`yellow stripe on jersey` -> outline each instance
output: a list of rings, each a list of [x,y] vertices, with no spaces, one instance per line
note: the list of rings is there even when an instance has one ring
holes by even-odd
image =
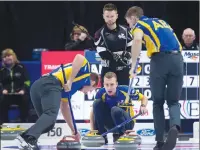
[[[127,92],[125,92],[121,90],[119,91],[123,93],[122,94],[126,97],[127,96]]]
[[[175,33],[173,33],[179,45],[179,50],[182,51],[182,46],[179,41]]]
[[[68,98],[61,98],[61,101],[66,102],[68,102]]]
[[[157,48],[154,42],[153,41],[148,35],[144,34],[144,40],[146,41],[147,55],[148,57],[152,57],[151,56],[154,52],[158,52]]]
[[[135,113],[134,112],[134,108],[132,107],[130,107],[130,116],[133,117],[134,117]],[[136,122],[136,119],[133,119],[134,122]]]
[[[142,100],[144,96],[143,94],[139,93],[139,100]]]
[[[67,81],[70,77],[72,72],[72,64],[70,63],[71,64],[65,64],[64,67],[63,65],[65,74]],[[52,74],[52,75],[56,76],[61,82],[63,86],[64,84],[64,82],[63,75],[61,67],[58,71]],[[73,82],[76,82],[89,76],[91,75],[88,73],[86,74],[84,74],[76,78],[75,78]],[[88,63],[87,59],[84,59],[82,67],[85,67],[83,66],[88,65],[89,69],[90,72],[90,65]]]
[[[105,92],[102,96],[102,101],[105,102],[105,97],[106,93]]]
[[[138,21],[138,23],[139,23],[145,27],[147,28],[145,29],[148,29],[155,41],[157,46],[158,46],[157,49],[158,50],[160,50],[160,44],[161,46],[159,38],[157,36],[153,30],[150,26],[151,25],[149,25],[146,23],[142,21]]]
[[[74,82],[76,82],[85,78],[91,75],[89,74],[91,73],[86,73],[88,74],[85,74],[75,78],[73,81]]]
[[[133,36],[135,32],[142,32],[143,34],[143,31],[139,28],[135,28],[134,30],[134,27],[132,31],[131,29],[131,33]]]
[[[83,67],[88,63],[87,59],[85,57],[82,67]]]

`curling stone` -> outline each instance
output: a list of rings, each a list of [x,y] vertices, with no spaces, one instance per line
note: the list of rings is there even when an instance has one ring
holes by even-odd
[[[81,143],[79,141],[75,140],[73,136],[64,136],[62,140],[60,140],[57,144],[57,150],[81,150]]]
[[[128,138],[125,136],[123,136],[119,138],[114,144],[114,146],[115,150],[131,150],[129,149],[133,150],[137,150],[137,145],[139,144],[136,144],[135,140],[132,138]]]
[[[134,130],[126,130],[125,135],[128,139],[129,138],[134,139],[136,144],[140,145],[142,141],[141,137],[137,134],[136,134]]]
[[[1,140],[14,140],[17,136],[25,131],[25,129],[20,127],[19,124],[17,127],[13,128],[12,128],[8,126],[1,126]]]
[[[98,131],[96,130],[91,130],[93,131],[89,131],[82,139],[81,143],[86,147],[100,147],[104,145],[105,144],[105,140],[101,135],[97,135]]]

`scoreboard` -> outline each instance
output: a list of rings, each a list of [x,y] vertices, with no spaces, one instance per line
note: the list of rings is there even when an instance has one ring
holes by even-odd
[[[183,87],[181,96],[180,100],[199,100],[199,51],[183,51],[182,54],[184,58],[184,70]],[[146,56],[145,58],[146,52],[142,51],[141,56],[140,62],[139,64],[142,68],[141,72],[140,72],[134,80],[134,82],[133,87],[139,89],[144,95],[148,97],[149,100],[152,100],[152,96],[149,83],[150,65],[150,61]]]

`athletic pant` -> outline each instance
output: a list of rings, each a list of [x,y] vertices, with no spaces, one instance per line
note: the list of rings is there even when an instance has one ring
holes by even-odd
[[[108,130],[112,128],[130,118],[130,115],[125,111],[123,109],[116,106],[115,106],[110,109],[106,104],[106,103],[101,100],[95,100],[93,104],[93,109],[95,124],[97,130],[98,128],[99,133],[102,134]],[[129,123],[128,123],[117,130],[113,132],[116,133],[122,134],[127,130],[132,130],[134,126],[134,122],[132,121]]]
[[[58,112],[60,107],[61,93],[62,90],[60,81],[54,77],[52,76],[44,76],[46,77],[42,77],[36,81],[35,81],[31,87],[30,93],[31,97],[31,100],[38,116],[39,117],[35,124],[32,126],[26,131],[25,130],[25,135],[30,135],[36,138],[37,139],[39,138],[41,134],[49,132],[54,126],[57,118]]]
[[[154,123],[156,134],[156,141],[164,141],[165,122],[164,111],[163,106],[166,98],[167,104],[169,108],[170,124],[171,127],[175,125],[179,127],[180,129],[180,111],[179,102],[178,102],[181,94],[183,82],[183,58],[181,54],[179,53],[176,54],[172,53],[161,53],[163,52],[155,54],[151,57],[150,68],[150,86],[152,94],[153,102],[153,109]],[[166,93],[166,97],[165,96]]]

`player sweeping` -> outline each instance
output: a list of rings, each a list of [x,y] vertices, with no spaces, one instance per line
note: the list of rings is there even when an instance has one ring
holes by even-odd
[[[75,139],[80,139],[80,136],[77,132],[76,136],[69,107],[67,100],[60,102],[61,98],[61,94],[64,88],[68,98],[69,97],[79,90],[86,94],[89,91],[95,89],[98,83],[98,75],[94,73],[91,73],[90,67],[89,63],[84,56],[79,54],[75,56],[75,57],[72,63],[63,65],[63,68],[61,67],[58,68],[36,80],[31,87],[30,93],[32,102],[37,114],[39,117],[35,124],[23,133],[16,138],[17,142],[18,142],[19,148],[25,148],[32,149],[37,148],[37,141],[41,134],[46,133],[54,127],[58,113],[60,107],[64,118],[66,122],[69,126],[73,135],[74,135]],[[64,84],[64,77],[65,75],[68,83]]]
[[[94,129],[99,131],[99,134],[103,134],[107,130],[105,129],[110,129],[117,125],[134,116],[134,112],[133,107],[131,101],[130,103],[130,107],[119,107],[124,104],[125,100],[128,95],[128,86],[118,85],[117,81],[117,77],[115,73],[111,72],[109,72],[105,74],[104,79],[104,88],[99,89],[99,90],[96,95],[90,115],[90,119],[91,127],[92,131]],[[146,108],[148,100],[147,98],[136,90],[135,89],[131,89],[130,99],[133,100],[140,100],[141,102],[140,110],[143,114],[147,113],[147,108]],[[114,143],[120,136],[124,134],[126,130],[132,130],[134,126],[134,120],[129,123],[128,123],[124,126],[123,126],[118,130],[113,133]],[[107,143],[108,142],[107,137],[103,137],[105,138],[105,143]]]
[[[132,68],[130,72],[131,74],[139,56],[142,46],[142,42],[144,42],[147,50],[147,55],[151,58],[150,65],[150,86],[152,94],[153,102],[153,109],[154,123],[156,134],[156,138],[157,144],[154,148],[154,150],[171,150],[175,147],[177,139],[178,133],[180,130],[180,108],[178,102],[181,94],[183,82],[183,58],[181,54],[182,47],[173,30],[168,23],[163,20],[156,18],[149,18],[143,15],[143,10],[139,7],[134,6],[134,7],[129,8],[125,16],[128,23],[132,29],[132,33],[134,38],[132,46]],[[169,108],[170,124],[170,128],[166,142],[164,142],[165,120],[163,105],[166,99]],[[166,92],[166,97],[164,96]]]

